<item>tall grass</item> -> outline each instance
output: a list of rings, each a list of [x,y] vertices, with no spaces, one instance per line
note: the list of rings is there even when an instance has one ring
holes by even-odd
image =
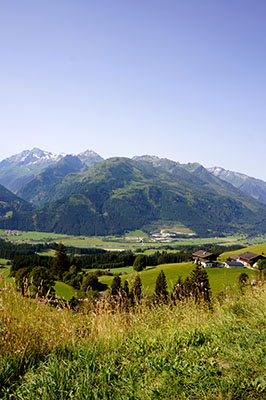
[[[85,307],[78,313],[72,311],[67,307],[50,307],[47,300],[23,298],[7,285],[0,292],[0,373],[1,397],[5,399],[195,399],[263,399],[266,394],[265,365],[265,345],[266,341],[265,318],[266,291],[264,286],[246,290],[244,294],[235,291],[224,293],[222,300],[216,301],[211,309],[196,304],[192,301],[175,304],[152,305],[147,302],[136,306],[134,310],[127,310],[118,302],[111,305],[106,301],[102,300],[93,307]]]

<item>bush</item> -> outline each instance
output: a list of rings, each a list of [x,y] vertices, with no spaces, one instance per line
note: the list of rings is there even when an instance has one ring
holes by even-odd
[[[146,256],[144,255],[138,255],[135,260],[133,264],[133,266],[134,270],[139,272],[140,271],[141,271],[146,268]]]

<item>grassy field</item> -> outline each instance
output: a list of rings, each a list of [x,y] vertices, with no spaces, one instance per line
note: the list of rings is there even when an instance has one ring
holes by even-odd
[[[265,313],[266,295],[265,285],[254,290],[248,288],[244,294],[235,291],[229,294],[223,303],[214,302],[211,310],[202,306],[198,306],[193,302],[150,306],[143,304],[137,307],[131,312],[124,312],[118,308],[110,309],[107,304],[101,302],[94,308],[82,313],[74,313],[66,308],[56,309],[37,299],[33,300],[22,298],[10,287],[5,282],[6,290],[0,292],[1,335],[0,340],[0,379],[1,385],[0,398],[7,400],[11,399],[26,400],[60,400],[69,399],[76,400],[99,399],[148,400],[153,399],[182,400],[261,400],[266,398],[266,381],[265,376],[266,360],[265,353],[266,331]]]
[[[6,264],[10,261],[9,260],[1,258],[0,259],[0,264],[3,265],[8,265]]]
[[[196,266],[192,263],[180,263],[176,264],[163,264],[143,271],[139,273],[143,286],[144,293],[150,294],[154,291],[156,279],[160,271],[163,270],[166,276],[168,287],[170,292],[180,275],[184,280]],[[235,287],[237,284],[239,275],[243,272],[247,273],[252,279],[255,275],[255,271],[244,268],[238,269],[216,268],[211,268],[206,270],[209,278],[211,289],[213,294],[216,295],[228,286]],[[122,275],[121,276],[122,283],[127,279],[129,283],[132,282],[136,274],[134,271],[132,274]],[[113,279],[113,276],[103,276],[98,279],[103,283],[106,283],[109,287]]]
[[[114,274],[130,274],[134,273],[134,270],[132,266],[128,267],[114,268],[109,269],[111,270],[109,271]],[[87,269],[82,271],[90,273],[97,271],[99,269]]]
[[[77,294],[74,288],[66,284],[67,283],[57,281],[54,286],[55,292],[57,296],[62,298],[66,300],[70,300],[71,298]]]

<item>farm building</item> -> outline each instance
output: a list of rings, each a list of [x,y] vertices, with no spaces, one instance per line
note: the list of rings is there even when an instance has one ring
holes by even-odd
[[[207,252],[202,250],[196,251],[198,252],[193,253],[193,259],[195,263],[201,265],[205,268],[217,267],[216,257],[213,253]]]
[[[232,261],[227,261],[224,263],[224,267],[229,268],[241,268],[245,267],[242,262]]]
[[[230,258],[231,261],[234,261],[242,263],[245,267],[250,267],[251,265],[255,265],[259,259],[265,259],[265,257],[259,254],[254,253],[250,252],[243,252],[245,253],[240,253],[235,255],[231,257]]]

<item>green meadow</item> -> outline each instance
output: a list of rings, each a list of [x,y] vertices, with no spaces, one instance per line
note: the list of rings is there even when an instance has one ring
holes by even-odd
[[[173,289],[174,285],[177,281],[179,276],[184,280],[196,266],[192,263],[178,263],[176,264],[164,264],[144,270],[139,273],[143,286],[144,293],[151,294],[154,290],[157,277],[160,271],[163,270],[166,276],[168,287],[170,291]],[[255,276],[255,271],[245,268],[238,269],[216,268],[208,268],[207,271],[211,288],[213,294],[216,295],[227,287],[236,287],[238,283],[238,277],[243,272],[247,273],[251,279]],[[121,276],[122,283],[127,279],[131,283],[136,275],[136,271],[130,274],[122,275]],[[103,283],[106,283],[109,287],[113,279],[113,276],[103,276],[98,279]],[[111,272],[115,273],[116,269],[112,269]]]

